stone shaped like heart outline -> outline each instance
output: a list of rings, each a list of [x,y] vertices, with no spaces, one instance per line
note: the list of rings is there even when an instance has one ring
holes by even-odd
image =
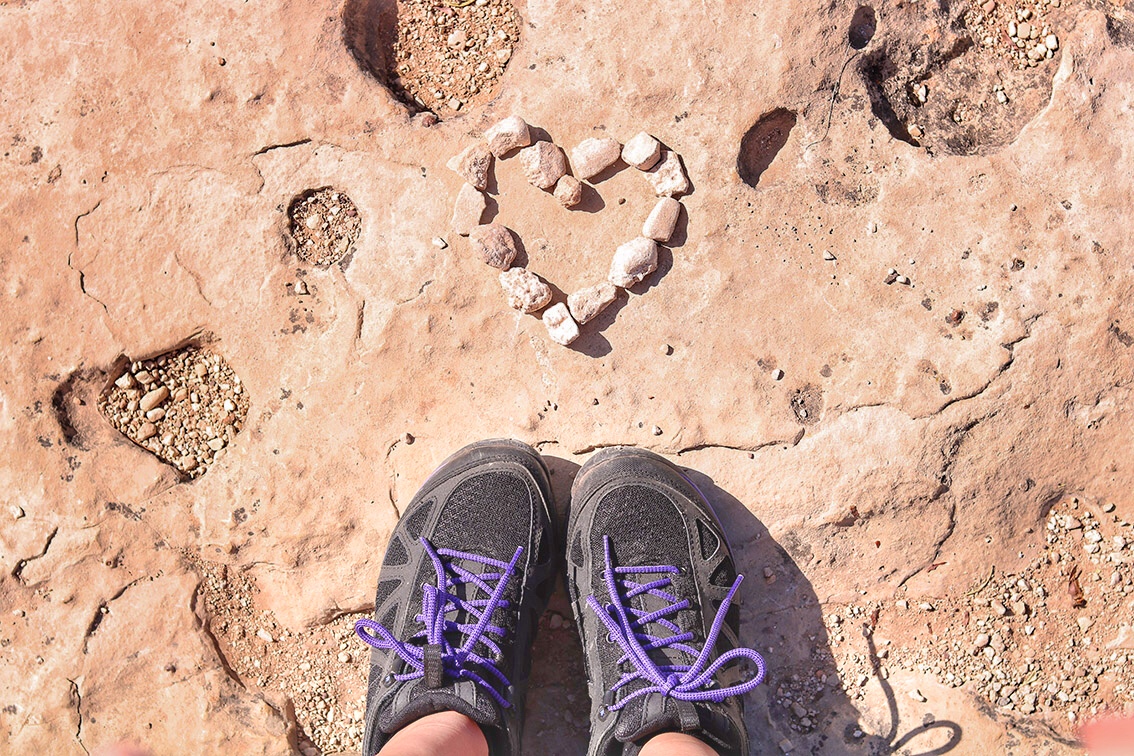
[[[532,315],[545,307],[542,318],[552,341],[567,346],[579,336],[579,326],[591,320],[616,299],[618,290],[638,283],[657,268],[658,245],[672,239],[683,206],[675,197],[688,193],[690,186],[679,155],[644,131],[622,144],[611,138],[588,138],[571,151],[571,168],[562,149],[549,140],[532,141],[531,128],[520,116],[509,116],[486,130],[484,140],[468,147],[449,161],[447,166],[466,180],[455,200],[452,222],[454,232],[469,237],[471,245],[485,263],[501,270],[500,281],[512,308]],[[568,295],[567,301],[549,306],[553,294],[545,281],[524,267],[511,267],[516,254],[516,232],[500,223],[480,224],[487,202],[485,192],[494,162],[518,155],[529,183],[552,194],[567,209],[581,202],[584,181],[604,174],[620,161],[644,174],[659,200],[643,224],[641,235],[617,247],[606,281]]]

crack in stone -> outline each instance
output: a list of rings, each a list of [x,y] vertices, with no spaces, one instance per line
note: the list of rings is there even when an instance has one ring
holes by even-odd
[[[82,269],[76,268],[72,265],[73,252],[68,254],[67,263],[68,268],[78,273],[79,277],[79,286],[81,293],[93,300],[100,305],[106,314],[109,315],[108,309],[105,303],[87,291],[85,287],[85,273]]]
[[[12,571],[11,576],[24,584],[24,581],[21,576],[23,571],[30,562],[37,560],[45,556],[58,533],[60,528],[56,526],[47,537],[41,551],[37,554],[18,561]]]
[[[88,647],[89,641],[108,614],[110,604],[122,596],[131,588],[139,583],[149,579],[149,576],[142,576],[131,581],[123,586],[114,594],[109,599],[100,602],[89,624],[83,638],[83,654],[88,653]],[[162,573],[159,571],[157,576],[160,577]]]
[[[284,143],[273,144],[265,146],[253,153],[252,157],[259,156],[278,149],[285,149],[305,145],[312,142],[312,138],[303,138],[295,141]]]
[[[403,305],[411,302],[420,297],[429,286],[433,283],[432,279],[425,281],[419,288],[416,294],[406,299],[397,301],[396,305]]]
[[[941,451],[943,459],[941,470],[938,474],[938,487],[926,503],[932,505],[951,491],[952,479],[952,471],[963,443],[975,427],[986,420],[993,417],[998,413],[994,412],[969,421],[952,429],[949,439]],[[900,581],[898,587],[902,587],[910,580],[933,565],[939,558],[944,545],[955,532],[956,524],[956,502],[951,498],[946,500],[948,521],[944,531],[935,542],[933,555]]]
[[[213,304],[209,298],[204,294],[202,284],[201,276],[195,273],[181,261],[175,248],[173,254],[175,261],[182,270],[194,281],[197,292],[202,299],[212,308]]]
[[[242,689],[247,690],[247,687],[222,650],[218,639],[211,629],[209,622],[198,613],[198,602],[201,596],[201,590],[194,590],[190,604],[190,608],[198,628],[204,635],[215,654],[225,674]]]
[[[85,753],[89,755],[90,751],[85,745],[82,739],[83,718],[82,709],[82,696],[78,686],[75,680],[69,678],[65,678],[70,686],[70,694],[74,704],[78,718],[77,728],[75,734],[76,740]]]

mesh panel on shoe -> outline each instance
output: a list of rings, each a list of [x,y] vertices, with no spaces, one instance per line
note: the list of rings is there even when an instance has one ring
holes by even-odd
[[[434,502],[431,500],[420,502],[403,520],[404,526],[408,537],[412,540],[419,538],[427,521]]]
[[[720,587],[730,588],[736,578],[736,572],[731,557],[726,557],[719,566],[715,569],[710,578],[711,584]]]
[[[529,549],[528,538],[532,528],[533,493],[525,482],[513,474],[501,472],[487,472],[464,480],[450,495],[430,539],[435,547],[464,550],[503,561],[511,560],[517,546]],[[492,511],[493,517],[485,516]]]
[[[720,540],[703,520],[696,520],[702,559],[707,560],[711,559],[717,551],[720,545]]]
[[[376,610],[381,608],[393,593],[398,590],[401,585],[402,581],[398,579],[389,579],[378,582],[376,593],[375,604]]]
[[[389,542],[384,560],[384,564],[394,566],[404,565],[408,562],[409,556],[406,548],[398,537],[394,536]]]

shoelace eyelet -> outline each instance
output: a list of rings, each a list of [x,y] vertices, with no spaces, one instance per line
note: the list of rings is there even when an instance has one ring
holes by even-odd
[[[384,685],[388,686],[393,685],[395,681],[395,677],[392,673],[388,673],[384,676],[382,681]]]
[[[605,720],[609,713],[609,709],[605,706],[600,706],[598,712],[598,716],[600,720]]]

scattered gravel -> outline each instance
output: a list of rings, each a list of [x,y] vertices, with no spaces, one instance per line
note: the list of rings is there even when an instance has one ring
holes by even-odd
[[[1059,37],[1053,30],[1054,20],[1048,19],[1062,4],[1061,0],[1037,0],[1017,4],[1009,3],[987,2],[982,5],[974,4],[965,15],[966,24],[974,41],[983,48],[993,51],[1011,61],[1018,70],[1033,67],[1052,59],[1059,48]],[[998,94],[996,99],[1005,105],[1009,99]]]
[[[99,399],[99,409],[121,433],[188,476],[197,477],[203,474],[243,428],[249,407],[249,400],[239,378],[220,355],[200,347],[189,347],[147,360],[131,363]]]
[[[198,554],[182,552],[201,576],[199,591],[205,608],[205,628],[217,641],[217,648],[244,685],[282,694],[292,700],[299,727],[298,749],[303,756],[361,751],[369,654],[353,632],[353,624],[362,614],[345,615],[325,624],[295,634],[278,624],[271,612],[257,610],[254,602],[258,589],[245,573],[223,564],[202,560]]]
[[[399,0],[389,84],[396,95],[412,107],[445,116],[455,113],[473,101],[488,98],[509,61],[520,34],[519,15],[508,0],[477,0],[459,7],[460,1],[444,4],[428,0]]]
[[[361,220],[357,209],[352,200],[344,193],[330,186],[305,193],[292,202],[290,209],[290,231],[295,242],[298,255],[307,262],[317,265],[331,265],[346,258],[360,235]]]
[[[1134,705],[1134,632],[1115,618],[1128,617],[1134,597],[1129,541],[1134,526],[1099,507],[1070,496],[1052,508],[1046,526],[1043,554],[1015,568],[994,567],[976,586],[933,600],[933,618],[903,598],[890,606],[882,602],[826,606],[825,620],[843,684],[852,700],[862,698],[874,671],[859,632],[844,632],[844,623],[867,627],[879,621],[875,634],[883,677],[894,667],[934,676],[942,685],[972,691],[1003,713],[1041,717],[1070,736],[1077,721],[1107,711],[1119,711]],[[890,631],[917,639],[908,647],[899,647],[877,637]]]

